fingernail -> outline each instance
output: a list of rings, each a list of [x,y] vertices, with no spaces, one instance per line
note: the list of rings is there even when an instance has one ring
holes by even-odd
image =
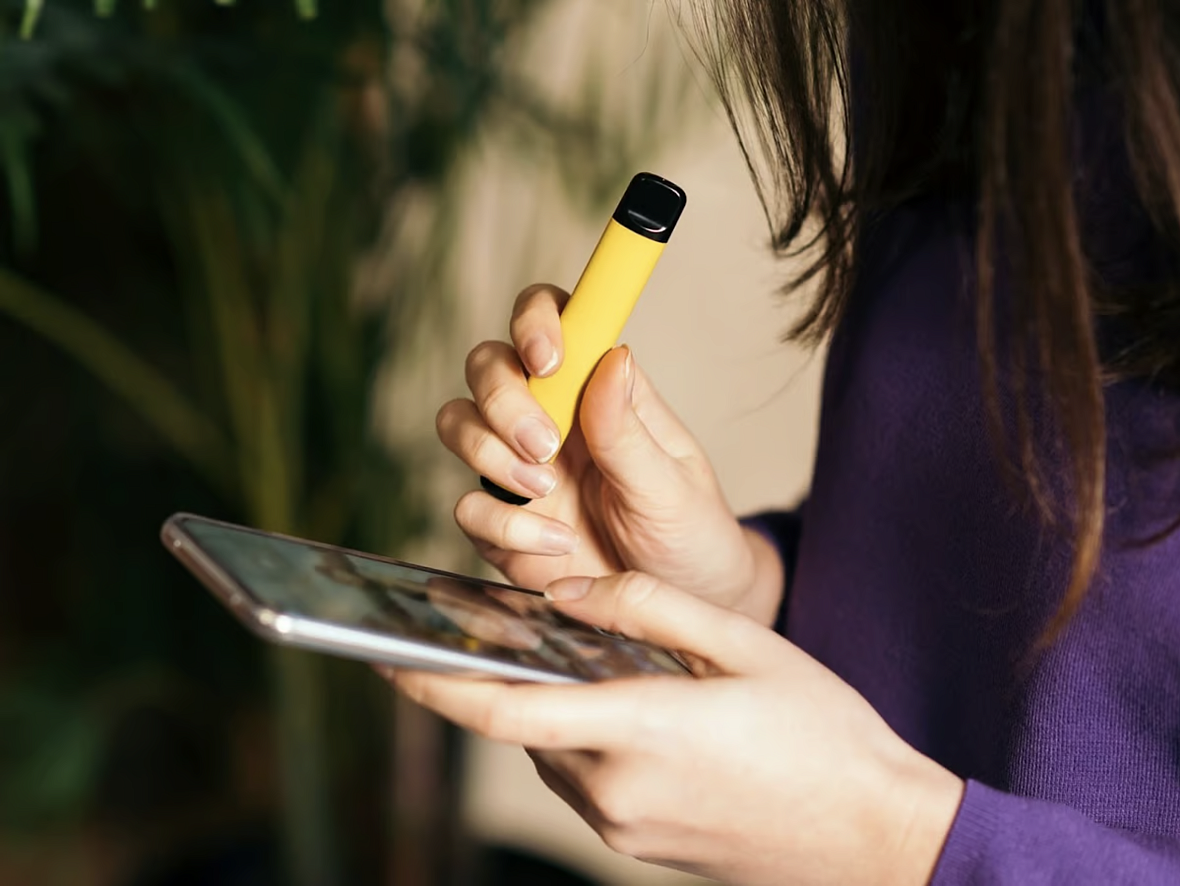
[[[537,462],[543,464],[549,462],[556,454],[560,446],[560,439],[556,431],[543,420],[536,416],[526,416],[516,425],[515,438],[519,446]]]
[[[548,523],[540,530],[540,546],[545,553],[556,555],[572,554],[578,548],[578,537],[569,527],[556,523]]]
[[[629,402],[634,406],[634,396],[636,377],[633,355],[631,349],[626,345],[622,345],[626,352],[626,356],[624,366],[624,374],[627,385],[627,394]]]
[[[530,465],[519,463],[514,465],[510,472],[512,479],[538,497],[543,498],[553,492],[557,482],[555,469],[548,465]]]
[[[558,360],[557,351],[546,337],[539,335],[530,339],[521,350],[525,365],[531,375],[543,377],[552,373],[556,367]]]
[[[588,594],[595,579],[588,577],[572,577],[559,580],[548,586],[544,593],[548,599],[556,601],[575,601],[585,598]]]

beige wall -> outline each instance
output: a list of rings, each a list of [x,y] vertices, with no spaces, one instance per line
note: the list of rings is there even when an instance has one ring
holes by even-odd
[[[685,135],[650,159],[649,168],[680,183],[689,194],[689,208],[623,338],[710,455],[733,507],[739,512],[793,503],[806,488],[815,447],[820,360],[778,342],[787,321],[774,292],[783,272],[765,253],[765,225],[742,161],[724,121],[699,88]],[[392,420],[404,440],[430,436],[432,412],[447,397],[463,394],[462,354],[481,339],[504,337],[512,296],[529,281],[546,280],[569,286],[575,281],[606,219],[585,220],[559,208],[551,178],[498,154],[494,144],[468,171],[464,201],[465,224],[454,349],[434,347],[412,375],[403,375],[387,397],[400,406]],[[474,831],[484,838],[530,848],[571,861],[608,882],[631,885],[692,882],[683,876],[623,859],[606,850],[584,824],[541,786],[522,750],[472,740],[467,816]],[[532,46],[526,63],[550,72],[555,87],[577,81],[576,70],[592,54],[608,73],[606,89],[621,96],[641,93],[646,78],[673,58],[678,76],[699,78],[675,51],[667,53],[669,30],[661,9],[627,0],[570,0],[551,23],[552,33]],[[426,562],[462,565],[466,546],[448,517],[455,498],[475,480],[444,459],[434,475],[443,530],[416,555]]]

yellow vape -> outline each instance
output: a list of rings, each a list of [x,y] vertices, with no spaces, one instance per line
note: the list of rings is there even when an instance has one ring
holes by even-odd
[[[565,355],[561,366],[551,377],[529,379],[530,390],[557,425],[563,444],[575,423],[583,389],[598,362],[616,344],[688,201],[681,187],[650,173],[639,173],[630,182],[560,317]],[[530,501],[481,477],[484,488],[502,500],[518,505]]]

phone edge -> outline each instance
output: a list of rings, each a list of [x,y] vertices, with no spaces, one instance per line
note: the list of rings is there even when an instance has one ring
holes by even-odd
[[[169,517],[161,527],[160,536],[165,548],[245,627],[258,637],[276,645],[338,656],[369,664],[379,664],[477,678],[549,684],[582,685],[593,681],[540,670],[381,634],[341,627],[322,621],[277,612],[259,601],[232,576],[220,567],[183,528],[184,519],[193,519],[236,529],[382,560],[398,565],[462,579],[461,575],[280,533],[273,533],[185,512],[179,512]],[[325,633],[353,634],[369,638],[380,644],[393,643],[413,651],[414,657],[391,650],[326,639]],[[536,593],[495,582],[486,582],[494,586],[530,593]]]

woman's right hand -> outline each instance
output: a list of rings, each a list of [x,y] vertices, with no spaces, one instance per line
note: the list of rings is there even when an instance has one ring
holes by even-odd
[[[524,508],[507,504],[482,491],[471,491],[457,502],[455,519],[483,556],[517,585],[538,590],[566,575],[598,575],[640,569],[715,603],[739,610],[768,623],[778,608],[783,569],[770,543],[740,526],[724,498],[711,466],[694,438],[658,395],[625,346],[604,356],[585,389],[577,426],[553,462],[549,462],[558,441],[557,429],[528,390],[527,375],[547,376],[558,370],[563,356],[559,314],[569,295],[553,286],[529,287],[517,297],[510,326],[511,343],[485,342],[468,354],[466,375],[472,398],[450,401],[440,409],[436,422],[441,441],[473,470],[507,489],[536,499]]]

